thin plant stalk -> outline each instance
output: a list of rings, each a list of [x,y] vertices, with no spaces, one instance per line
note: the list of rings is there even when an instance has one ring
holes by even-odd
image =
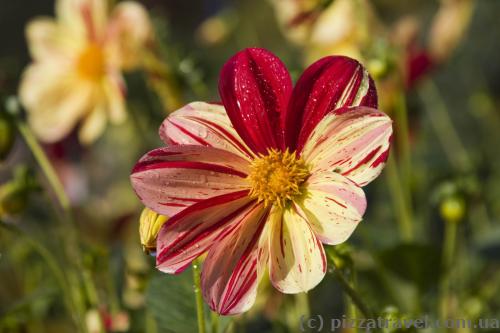
[[[447,158],[454,168],[460,171],[470,171],[472,164],[471,159],[455,128],[451,119],[446,105],[442,98],[438,88],[431,80],[428,80],[419,91],[420,93],[420,97],[424,104],[424,108],[432,126],[436,134],[444,152]]]
[[[401,236],[404,241],[409,242],[413,240],[414,233],[413,228],[411,212],[410,208],[408,207],[410,203],[405,200],[405,196],[400,174],[394,157],[390,154],[387,164],[385,172],[386,175],[390,193],[392,200],[391,200],[395,207]]]
[[[443,322],[449,318],[450,314],[449,304],[450,299],[451,271],[453,270],[453,266],[456,248],[458,225],[457,221],[445,221],[445,231],[442,258],[443,273],[440,288],[440,317]]]
[[[217,313],[213,312],[212,311],[210,315],[211,319],[211,332],[214,333],[218,333],[219,331],[219,316]]]
[[[309,298],[307,293],[299,293],[295,295],[295,299],[296,305],[298,312],[299,313],[307,318],[310,317],[310,313]]]
[[[356,320],[358,318],[357,309],[356,305],[354,303],[349,296],[345,295],[345,298],[344,296],[346,306],[347,318],[350,319]],[[352,286],[354,290],[356,287],[356,279],[355,272],[353,269],[350,273],[348,281],[351,286]],[[353,332],[358,332],[358,328],[356,324],[356,327],[353,328]]]
[[[151,313],[151,312],[146,309],[145,312],[145,333],[158,333],[158,329],[156,321],[154,317]]]
[[[411,193],[411,176],[412,172],[411,163],[411,152],[410,139],[408,115],[408,110],[406,104],[406,98],[403,92],[400,92],[395,109],[395,114],[397,130],[397,134],[396,136],[398,147],[398,151],[400,159],[400,173],[402,180],[405,199],[407,202],[407,206],[411,211],[411,204],[412,200]]]
[[[362,298],[359,294],[336,266],[334,266],[333,273],[334,278],[338,281],[342,288],[345,293],[349,296],[353,303],[365,318],[374,318],[372,311],[369,308],[364,302]]]
[[[56,197],[61,207],[65,212],[70,210],[70,202],[64,190],[64,188],[51,164],[42,148],[28,126],[23,122],[19,120],[16,120],[16,125],[18,129],[39,165]]]
[[[193,277],[194,289],[196,304],[197,313],[198,333],[206,333],[204,305],[203,299],[201,291],[200,262],[197,258],[192,265]]]

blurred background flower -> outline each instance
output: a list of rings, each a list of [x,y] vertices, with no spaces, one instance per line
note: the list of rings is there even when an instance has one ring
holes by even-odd
[[[78,135],[81,142],[85,144],[92,143],[103,131],[108,120],[114,123],[122,122],[126,116],[125,94],[126,90],[125,84],[121,71],[132,69],[140,65],[146,44],[151,38],[152,32],[147,12],[140,4],[133,2],[124,2],[117,5],[109,16],[107,1],[97,0],[57,0],[56,5],[56,19],[48,18],[39,18],[30,22],[25,30],[33,63],[25,70],[19,91],[22,104],[28,111],[30,124],[38,137],[45,142],[57,141],[68,135],[75,126],[80,125]]]

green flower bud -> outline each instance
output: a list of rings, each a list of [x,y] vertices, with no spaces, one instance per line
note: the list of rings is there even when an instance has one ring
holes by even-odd
[[[144,208],[141,214],[140,219],[139,231],[141,243],[146,254],[152,253],[156,251],[156,240],[159,232],[162,226],[168,219],[168,217],[159,214],[153,211],[148,208]]]
[[[443,219],[448,222],[456,223],[460,222],[463,218],[465,214],[466,209],[465,208],[465,203],[463,199],[459,197],[455,196],[450,197],[446,198],[440,203],[440,214]]]
[[[387,73],[388,69],[388,65],[387,62],[382,59],[378,58],[374,58],[376,59],[372,59],[367,63],[367,67],[371,75],[376,78],[380,78],[384,77]]]

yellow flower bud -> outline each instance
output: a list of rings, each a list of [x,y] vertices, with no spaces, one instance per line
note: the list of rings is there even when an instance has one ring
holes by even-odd
[[[442,218],[446,221],[455,223],[460,221],[463,217],[465,213],[465,205],[464,200],[458,197],[453,196],[445,199],[441,202],[440,207],[440,213]]]
[[[162,226],[168,219],[168,217],[159,214],[148,208],[144,208],[141,214],[140,219],[139,231],[141,243],[143,247],[145,253],[149,254],[156,251],[156,240],[159,232]]]

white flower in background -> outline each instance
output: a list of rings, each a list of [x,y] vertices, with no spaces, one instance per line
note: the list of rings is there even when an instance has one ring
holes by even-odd
[[[24,73],[20,87],[21,102],[27,110],[29,122],[36,135],[44,142],[52,142],[60,140],[70,133],[75,126],[79,126],[78,136],[82,143],[89,144],[96,140],[104,130],[108,120],[113,123],[120,123],[126,118],[125,97],[126,89],[121,70],[130,70],[139,66],[141,57],[147,43],[151,40],[152,30],[147,12],[140,4],[130,1],[121,2],[108,14],[107,1],[97,0],[57,0],[56,5],[56,18],[38,18],[29,23],[26,30],[29,49],[33,60]]]

